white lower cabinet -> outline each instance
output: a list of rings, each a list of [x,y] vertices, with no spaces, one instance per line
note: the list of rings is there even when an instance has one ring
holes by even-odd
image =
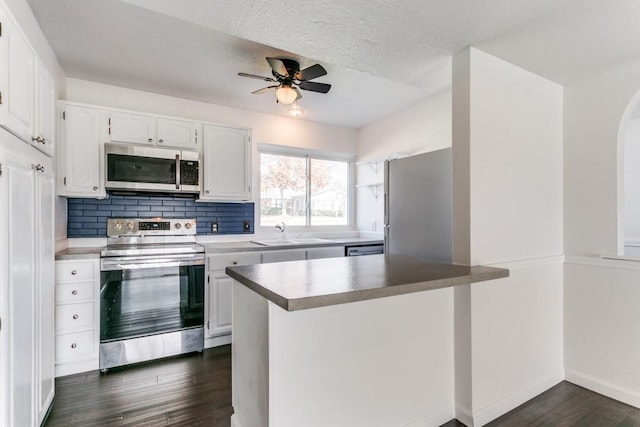
[[[23,426],[40,425],[53,399],[54,394],[53,345],[53,260],[54,256],[53,227],[54,184],[51,159],[5,131],[0,129],[0,272],[0,316],[1,320],[0,337],[0,426]]]
[[[261,254],[257,252],[246,252],[242,253],[236,253],[214,254],[207,257],[208,274],[206,294],[206,298],[207,304],[205,316],[205,334],[206,338],[212,338],[231,333],[232,282],[234,281],[224,272],[227,266],[234,266],[260,264],[261,260]]]
[[[55,354],[55,370],[56,376],[61,376],[98,369],[99,363],[99,287],[100,274],[98,258],[85,260],[62,260],[56,261],[55,310],[56,349]]]

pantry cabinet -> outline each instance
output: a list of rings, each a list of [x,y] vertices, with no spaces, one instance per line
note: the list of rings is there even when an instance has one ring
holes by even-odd
[[[2,26],[2,37],[0,37],[0,125],[27,143],[32,145],[49,156],[53,156],[55,136],[54,126],[55,120],[55,83],[50,74],[38,58],[28,41],[17,26],[4,10],[0,9],[0,22]]]
[[[200,196],[200,200],[243,201],[251,200],[251,139],[249,130],[219,126],[207,125],[204,130],[203,164],[202,173],[202,188]]]
[[[0,334],[0,375],[0,425],[40,425],[53,399],[54,394],[53,275],[54,240],[53,229],[54,178],[51,159],[26,144],[4,130],[0,130],[0,272],[0,316],[2,323]]]

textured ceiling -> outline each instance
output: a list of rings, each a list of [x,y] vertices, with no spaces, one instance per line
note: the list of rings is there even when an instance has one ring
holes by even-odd
[[[640,2],[636,0],[618,0],[607,2],[600,0],[379,0],[300,2],[241,0],[230,1],[210,0],[28,0],[68,76],[275,114],[286,114],[286,108],[275,103],[273,94],[253,95],[249,93],[264,86],[262,81],[237,77],[238,72],[270,75],[264,56],[285,56],[299,59],[303,67],[319,62],[327,69],[328,75],[316,80],[333,84],[328,95],[305,92],[300,106],[305,110],[304,119],[356,127],[413,104],[450,83],[450,56],[470,44],[560,83],[566,83],[614,64],[638,58],[640,44]]]

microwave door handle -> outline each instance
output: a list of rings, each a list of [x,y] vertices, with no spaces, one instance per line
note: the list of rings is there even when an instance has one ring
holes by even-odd
[[[180,159],[180,155],[176,154],[175,159],[176,157],[176,189],[180,190],[181,180]]]

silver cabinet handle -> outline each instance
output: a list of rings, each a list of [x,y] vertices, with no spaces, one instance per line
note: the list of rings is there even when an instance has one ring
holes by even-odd
[[[78,314],[75,314],[71,317],[75,320],[77,320],[79,318]]]
[[[40,138],[39,137],[35,137],[35,136],[31,138],[33,140],[31,141],[40,142]]]
[[[78,293],[78,291],[77,290],[73,290],[72,293],[72,295],[77,295]]]
[[[152,143],[150,142],[153,142],[153,140],[154,139],[150,138],[149,137],[148,142]]]
[[[232,264],[234,265],[238,265],[238,261],[233,261]]]
[[[93,188],[94,191],[97,191],[98,189],[97,185],[96,187],[95,185]]]
[[[77,271],[76,270],[72,270],[74,271],[71,271],[72,276],[73,275],[77,275]]]
[[[160,140],[157,142],[162,143],[164,142],[163,139],[158,139]]]
[[[209,190],[205,190],[205,194],[209,194],[211,192]]]
[[[76,343],[72,343],[71,346],[72,349],[74,349],[78,346],[77,345]]]
[[[35,164],[31,166],[37,171],[42,172],[46,171],[45,170],[45,167],[39,164]]]

